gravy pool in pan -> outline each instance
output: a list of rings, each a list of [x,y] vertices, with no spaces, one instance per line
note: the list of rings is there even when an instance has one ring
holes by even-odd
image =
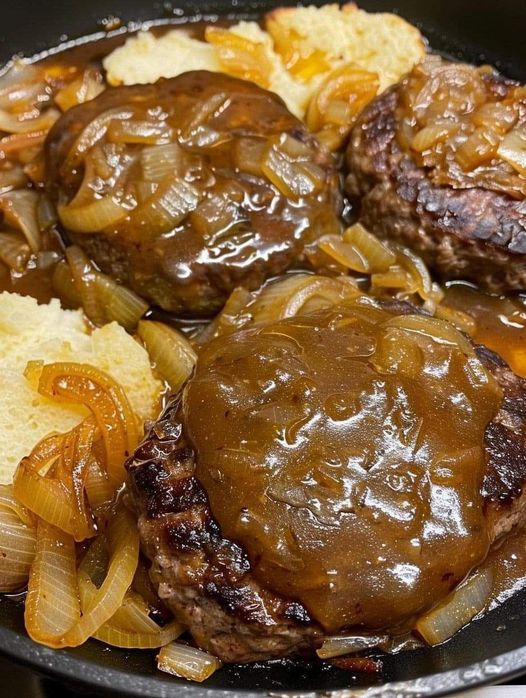
[[[25,628],[36,642],[55,648],[79,646],[90,637],[112,646],[158,650],[159,669],[202,682],[224,663],[289,658],[311,665],[314,657],[345,670],[382,676],[382,653],[445,643],[475,616],[499,604],[523,585],[524,383],[522,286],[506,296],[488,295],[461,281],[442,287],[415,252],[393,240],[370,205],[361,224],[361,201],[342,182],[353,175],[352,147],[368,113],[425,57],[426,46],[417,29],[395,17],[330,6],[320,10],[276,10],[258,23],[194,26],[191,33],[140,34],[112,53],[110,45],[89,45],[30,65],[18,61],[3,77],[2,195],[3,325],[6,370],[24,389],[26,403],[40,410],[30,423],[45,424],[45,433],[25,429],[21,459],[3,470],[4,591],[28,590],[25,600]],[[482,144],[455,185],[457,197],[498,189],[500,220],[520,225],[522,88],[493,74],[435,62],[410,109],[434,109],[455,136],[454,155],[472,135],[474,118]],[[20,447],[20,404],[5,410],[6,434]],[[99,350],[109,331],[118,333],[122,353]],[[443,134],[430,144],[431,155],[448,158]],[[521,249],[508,245],[508,268],[521,264]],[[494,240],[484,240],[481,253],[491,268]],[[338,28],[337,40],[326,43],[327,22]],[[393,54],[392,36],[405,38],[404,48]],[[383,163],[373,161],[374,176],[383,179]],[[126,364],[133,351],[138,354],[126,381]],[[412,146],[402,166],[422,151]],[[451,116],[448,98],[463,112]],[[374,124],[380,140],[389,128]]]

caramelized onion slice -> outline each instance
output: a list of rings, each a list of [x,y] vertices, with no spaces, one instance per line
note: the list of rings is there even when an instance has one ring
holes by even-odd
[[[218,669],[222,666],[221,661],[212,655],[193,647],[173,642],[161,649],[157,658],[157,665],[160,670],[179,677],[194,681],[201,682],[207,679]]]
[[[7,111],[0,108],[0,131],[15,134],[23,134],[29,132],[41,130],[48,131],[61,114],[55,109],[47,109],[37,116],[32,118],[21,119]]]
[[[365,228],[360,223],[356,223],[343,232],[342,236],[344,241],[353,245],[360,254],[367,259],[369,268],[372,273],[387,271],[396,261],[396,254],[385,244]]]
[[[332,278],[310,275],[298,274],[277,282],[272,283],[267,286],[249,309],[254,323],[273,322],[302,313],[310,312],[356,298],[361,293],[352,280],[347,277]]]
[[[460,349],[467,357],[475,357],[474,347],[471,343],[458,329],[448,322],[425,315],[410,315],[400,315],[392,318],[384,323],[386,327],[391,327],[422,335],[440,344],[442,344]]]
[[[54,268],[52,278],[52,283],[53,287],[63,301],[65,301],[74,307],[79,307],[82,303],[82,298],[73,280],[70,268],[67,262],[63,261],[59,261]]]
[[[101,585],[96,591],[82,607],[83,614],[79,621],[68,631],[62,639],[61,646],[77,646],[83,643],[114,615],[121,606],[128,590],[132,583],[138,562],[139,550],[139,538],[136,522],[126,508],[121,504],[109,523],[107,531],[108,545],[110,554],[107,573]],[[85,566],[81,565],[78,576],[79,590],[94,583],[90,575],[90,570]]]
[[[169,623],[162,628],[158,626],[156,632],[147,632],[135,630],[124,630],[118,626],[114,625],[111,620],[102,625],[99,630],[94,633],[93,637],[98,640],[110,645],[123,648],[136,649],[154,649],[162,647],[172,642],[180,636],[183,630],[181,626],[175,621]]]
[[[196,362],[197,356],[190,343],[183,334],[159,322],[147,320],[141,320],[138,325],[138,334],[143,341],[150,357],[155,366],[161,375],[169,384],[172,391],[177,392],[191,375]]]
[[[267,55],[264,44],[252,41],[222,27],[208,26],[205,32],[206,41],[214,46],[218,60],[227,73],[256,83],[263,87],[268,87],[270,76],[274,68]]]
[[[101,93],[104,89],[103,78],[100,72],[92,67],[87,67],[82,74],[82,75],[73,80],[59,91],[54,97],[54,101],[63,112],[77,105],[93,99]]]
[[[143,148],[140,158],[143,176],[146,181],[153,182],[159,182],[168,176],[184,175],[184,168],[187,158],[185,151],[175,142],[162,145],[155,145]]]
[[[147,312],[149,307],[148,303],[128,288],[117,283],[110,277],[100,273],[96,273],[94,280],[95,291],[108,321],[116,321],[129,332],[134,331],[140,318]]]
[[[75,288],[78,296],[80,297],[84,311],[89,320],[99,326],[105,324],[106,318],[105,313],[95,289],[95,280],[96,272],[91,262],[82,249],[74,245],[67,248],[65,253]],[[66,286],[67,284],[65,273],[59,272],[62,275],[61,280]]]
[[[27,583],[31,565],[35,555],[36,537],[35,523],[29,512],[14,498],[12,485],[0,485],[0,593],[8,593],[16,591],[24,587]]]
[[[110,645],[126,648],[151,649],[161,647],[175,640],[184,630],[175,620],[161,627],[148,616],[148,605],[142,597],[133,591],[128,591],[121,605],[114,615],[95,632],[93,637]],[[81,589],[83,604],[92,604],[97,590],[94,584],[86,580]]]
[[[14,190],[0,195],[0,210],[3,212],[6,222],[11,226],[22,231],[32,252],[37,253],[41,246],[41,232],[38,225],[37,216],[37,210],[39,195],[34,191],[25,189],[23,190]]]
[[[58,212],[61,222],[65,228],[73,232],[82,233],[90,233],[99,232],[109,227],[117,224],[127,216],[129,212],[110,194],[107,195],[83,205],[75,205],[69,204],[58,207]]]
[[[93,420],[87,420],[67,434],[53,435],[38,443],[29,456],[22,459],[15,472],[13,484],[15,497],[31,511],[47,523],[80,541],[93,536],[95,532],[94,523],[84,507],[84,473],[91,450],[95,426]],[[68,465],[64,464],[64,459],[68,459]]]
[[[71,536],[39,519],[37,527],[37,540],[35,557],[31,570],[25,604],[25,627],[30,637],[35,641],[50,647],[60,647],[63,636],[80,620],[80,606],[78,597],[75,544]]]
[[[353,653],[377,647],[389,641],[389,636],[383,635],[357,636],[333,636],[325,638],[321,647],[316,652],[321,659],[328,659]]]
[[[179,225],[190,212],[196,209],[202,197],[202,192],[191,184],[180,178],[175,178],[171,175],[161,182],[156,192],[131,212],[129,222],[126,226],[125,234],[132,239],[139,238],[143,241],[155,237],[171,230]]]
[[[283,195],[295,199],[311,195],[322,186],[324,173],[318,168],[308,167],[308,163],[293,159],[285,151],[285,140],[282,136],[277,139],[272,139],[267,147],[261,163],[261,169],[264,174],[276,187]]]
[[[353,245],[347,242],[342,238],[336,235],[328,235],[322,237],[318,243],[318,247],[327,255],[342,266],[354,272],[367,274],[371,271],[369,261],[366,255]]]
[[[479,613],[484,610],[490,598],[493,580],[491,571],[486,569],[471,576],[440,603],[435,609],[420,617],[415,626],[416,632],[424,639],[427,644],[432,646],[440,644],[451,638],[454,634],[468,623]]]
[[[24,270],[30,257],[31,252],[29,247],[25,241],[18,233],[0,232],[0,260],[6,264],[11,269],[20,273]]]
[[[42,368],[38,388],[39,392],[54,401],[85,405],[93,414],[100,432],[104,444],[107,470],[112,487],[118,487],[125,480],[124,462],[137,446],[139,439],[139,432],[136,419],[123,388],[106,373],[90,365],[66,362],[49,364]]]
[[[498,148],[497,152],[498,156],[508,163],[520,174],[526,176],[526,126],[517,127],[504,136]]]

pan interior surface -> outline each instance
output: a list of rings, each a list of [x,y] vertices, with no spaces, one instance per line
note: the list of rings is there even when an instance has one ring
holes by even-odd
[[[0,650],[20,661],[73,682],[81,682],[98,691],[117,691],[135,695],[161,696],[250,694],[269,692],[334,691],[345,688],[369,688],[368,696],[383,695],[382,684],[396,682],[397,689],[391,696],[412,694],[440,695],[487,682],[497,682],[526,670],[526,593],[524,589],[480,620],[475,621],[444,645],[435,648],[402,652],[395,656],[382,656],[384,669],[381,677],[366,674],[358,675],[313,663],[287,660],[244,666],[230,665],[215,673],[204,685],[192,684],[163,675],[155,670],[154,653],[109,648],[95,641],[73,650],[53,651],[34,644],[27,638],[23,625],[23,607],[20,601],[0,598]],[[44,4],[18,0],[3,7],[4,30],[0,50],[0,61],[5,64],[15,52],[29,56],[64,42],[103,31],[102,18],[116,17],[135,24],[158,18],[172,22],[220,16],[252,18],[277,5],[267,0],[208,1],[200,4],[180,0],[173,5],[147,0],[49,0]],[[443,3],[402,0],[394,4],[388,0],[364,1],[359,6],[372,11],[395,11],[419,27],[435,49],[457,58],[480,63],[492,63],[509,76],[525,81],[526,72],[526,47],[522,30],[526,23],[526,4],[512,0],[503,0],[497,5],[489,0],[458,0],[445,8]]]

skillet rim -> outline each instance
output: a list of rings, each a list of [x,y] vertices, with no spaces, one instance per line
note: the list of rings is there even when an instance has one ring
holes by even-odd
[[[122,669],[98,664],[87,658],[79,657],[66,650],[53,650],[37,644],[28,637],[4,625],[0,616],[0,652],[20,665],[24,665],[45,676],[79,686],[84,690],[103,690],[107,695],[146,696],[153,698],[200,698],[260,698],[264,695],[283,696],[290,698],[364,698],[418,698],[422,696],[443,696],[498,682],[509,680],[526,672],[526,635],[524,645],[511,651],[457,668],[425,675],[417,678],[364,688],[353,687],[313,691],[255,689],[251,690],[219,688],[170,678],[157,672],[147,675],[131,674]],[[183,15],[124,22],[122,26],[112,31],[92,31],[79,38],[82,43],[126,33],[138,29],[167,24],[176,25],[195,20],[213,20],[218,16],[237,19],[252,19],[257,12],[264,10],[265,0],[253,0],[243,7],[243,1],[231,0],[230,11],[206,12],[194,4],[196,13],[189,8]],[[79,43],[79,39],[68,39],[32,55],[26,54],[31,62],[47,55],[55,54]],[[433,46],[435,37],[434,28],[411,20],[418,26]],[[303,0],[300,4],[327,4],[318,0]],[[0,61],[0,73],[9,66],[10,61]],[[499,59],[496,64],[512,75],[514,70],[508,71]],[[360,2],[368,10],[371,3]],[[400,12],[400,7],[395,7],[394,12]],[[446,56],[454,53],[444,50]],[[296,4],[285,0],[283,4]]]
[[[261,689],[255,691],[220,689],[190,682],[182,683],[181,679],[172,680],[162,675],[140,676],[107,666],[101,667],[88,660],[74,656],[66,650],[55,650],[37,644],[28,637],[0,625],[0,651],[19,664],[25,665],[48,677],[91,689],[102,689],[108,695],[156,698],[258,698],[264,695],[291,698],[352,698],[417,698],[427,696],[439,697],[512,679],[526,672],[526,646],[456,669],[431,674],[411,680],[386,683],[380,686],[309,691],[280,690],[276,691]]]

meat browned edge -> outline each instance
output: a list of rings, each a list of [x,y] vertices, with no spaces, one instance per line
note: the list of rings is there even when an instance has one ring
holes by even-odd
[[[143,551],[152,562],[151,575],[161,597],[179,620],[189,629],[197,644],[227,662],[247,662],[310,652],[321,643],[323,632],[300,603],[282,597],[262,587],[252,576],[250,562],[244,550],[234,542],[222,537],[220,528],[210,510],[206,493],[194,475],[194,452],[185,439],[178,412],[180,400],[180,395],[174,397],[127,464],[131,496],[137,511]],[[526,381],[516,376],[499,356],[479,345],[476,349],[481,361],[494,376],[503,390],[503,402],[500,410],[485,432],[486,474],[482,485],[492,540],[497,539],[526,518],[526,496],[522,493],[526,477],[526,452],[524,445],[526,430]]]
[[[480,188],[458,189],[433,184],[425,168],[417,165],[409,153],[401,149],[396,136],[399,92],[402,88],[400,84],[388,90],[368,105],[353,128],[347,154],[348,175],[346,181],[346,189],[349,196],[360,204],[360,221],[379,237],[395,240],[415,250],[431,268],[444,278],[460,278],[472,280],[485,289],[496,292],[526,289],[526,203],[499,192]]]

